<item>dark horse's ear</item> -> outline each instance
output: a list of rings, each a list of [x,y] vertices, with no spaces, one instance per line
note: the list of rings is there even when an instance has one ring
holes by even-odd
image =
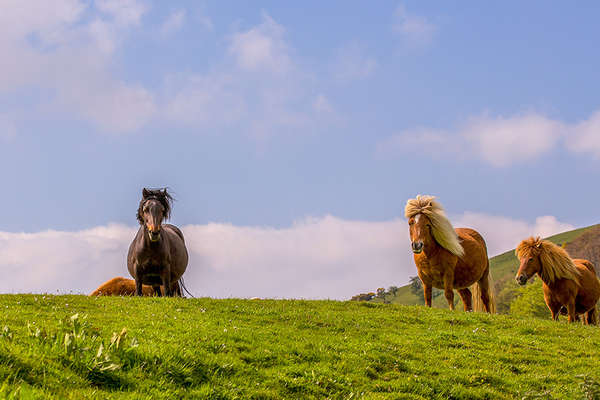
[[[145,188],[143,188],[142,193],[143,198],[146,198],[150,196],[150,191]]]
[[[162,191],[162,192],[166,197],[167,193],[167,189],[165,187]]]

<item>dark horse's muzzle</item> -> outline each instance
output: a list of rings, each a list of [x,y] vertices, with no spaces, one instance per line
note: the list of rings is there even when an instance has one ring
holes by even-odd
[[[151,242],[156,242],[160,240],[160,234],[161,230],[159,226],[158,228],[153,227],[149,227],[148,230],[149,238]]]
[[[525,285],[527,283],[528,277],[524,274],[520,274],[522,275],[519,275],[515,278],[518,284],[521,285]]]
[[[422,252],[424,246],[423,242],[412,242],[412,249],[413,253],[418,254]]]

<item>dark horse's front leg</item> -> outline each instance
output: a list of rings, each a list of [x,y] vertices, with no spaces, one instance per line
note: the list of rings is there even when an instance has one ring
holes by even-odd
[[[170,267],[167,267],[164,269],[165,271],[162,276],[162,280],[165,294],[165,296],[169,297],[173,297],[173,293],[171,283],[171,278]]]
[[[136,294],[137,296],[141,296],[143,295],[142,290],[142,283],[141,279],[137,278],[135,279],[136,289]]]

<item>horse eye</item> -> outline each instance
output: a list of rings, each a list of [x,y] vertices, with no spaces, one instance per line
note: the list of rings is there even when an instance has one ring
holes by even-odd
[[[534,260],[533,259],[532,257],[528,259],[528,263],[530,263]]]

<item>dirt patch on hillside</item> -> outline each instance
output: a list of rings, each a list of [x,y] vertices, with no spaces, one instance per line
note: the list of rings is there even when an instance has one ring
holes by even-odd
[[[596,269],[596,273],[599,274],[600,270],[600,225],[596,225],[583,233],[571,242],[566,244],[565,248],[572,258],[583,258],[592,262]]]

